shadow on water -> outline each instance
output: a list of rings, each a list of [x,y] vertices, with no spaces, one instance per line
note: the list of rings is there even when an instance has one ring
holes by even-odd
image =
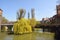
[[[56,29],[54,39],[56,40],[60,40],[60,26],[56,27]]]

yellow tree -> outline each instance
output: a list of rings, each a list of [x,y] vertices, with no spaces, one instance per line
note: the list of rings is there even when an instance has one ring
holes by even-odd
[[[29,23],[27,22],[29,21],[24,18],[25,14],[26,11],[24,9],[20,9],[18,14],[20,15],[18,16],[19,20],[16,20],[18,21],[14,24],[13,28],[14,30],[14,34],[19,34],[28,33],[32,32],[32,29]]]

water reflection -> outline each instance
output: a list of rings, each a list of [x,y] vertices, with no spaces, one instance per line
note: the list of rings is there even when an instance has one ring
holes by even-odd
[[[37,32],[33,32],[31,33],[19,35],[9,35],[2,33],[0,33],[0,40],[53,40],[53,34],[51,33],[52,34],[44,33]]]
[[[13,40],[54,40],[52,35],[51,37],[50,34],[38,33],[30,33],[32,34],[28,34],[20,35],[14,35]]]
[[[35,40],[36,36],[34,34],[33,36],[33,32],[32,34],[28,34],[20,35],[14,35],[14,36],[13,40]]]
[[[4,40],[13,40],[13,35],[7,35]]]

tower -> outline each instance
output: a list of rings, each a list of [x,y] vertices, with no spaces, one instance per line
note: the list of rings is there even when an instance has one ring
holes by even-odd
[[[57,7],[56,5],[57,15],[60,15],[60,5],[57,5]]]
[[[0,16],[2,16],[2,14],[3,10],[1,8],[0,10]]]
[[[60,24],[60,4],[56,6],[56,8],[57,14],[55,20],[56,18],[56,23],[59,24]]]
[[[2,18],[2,14],[3,10],[1,8],[0,10],[0,32],[1,30],[1,26]]]

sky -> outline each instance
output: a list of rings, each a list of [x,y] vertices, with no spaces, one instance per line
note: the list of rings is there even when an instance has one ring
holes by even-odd
[[[18,10],[22,8],[25,9],[26,9],[26,13],[25,18],[28,18],[28,11],[30,14],[30,19],[31,17],[31,9],[34,8],[35,10],[35,16],[36,20],[42,20],[40,19],[48,17],[49,18],[55,15],[56,14],[56,10],[57,0],[0,0],[0,7],[3,11],[3,16],[10,21],[16,21],[17,18],[17,14],[16,14]]]

